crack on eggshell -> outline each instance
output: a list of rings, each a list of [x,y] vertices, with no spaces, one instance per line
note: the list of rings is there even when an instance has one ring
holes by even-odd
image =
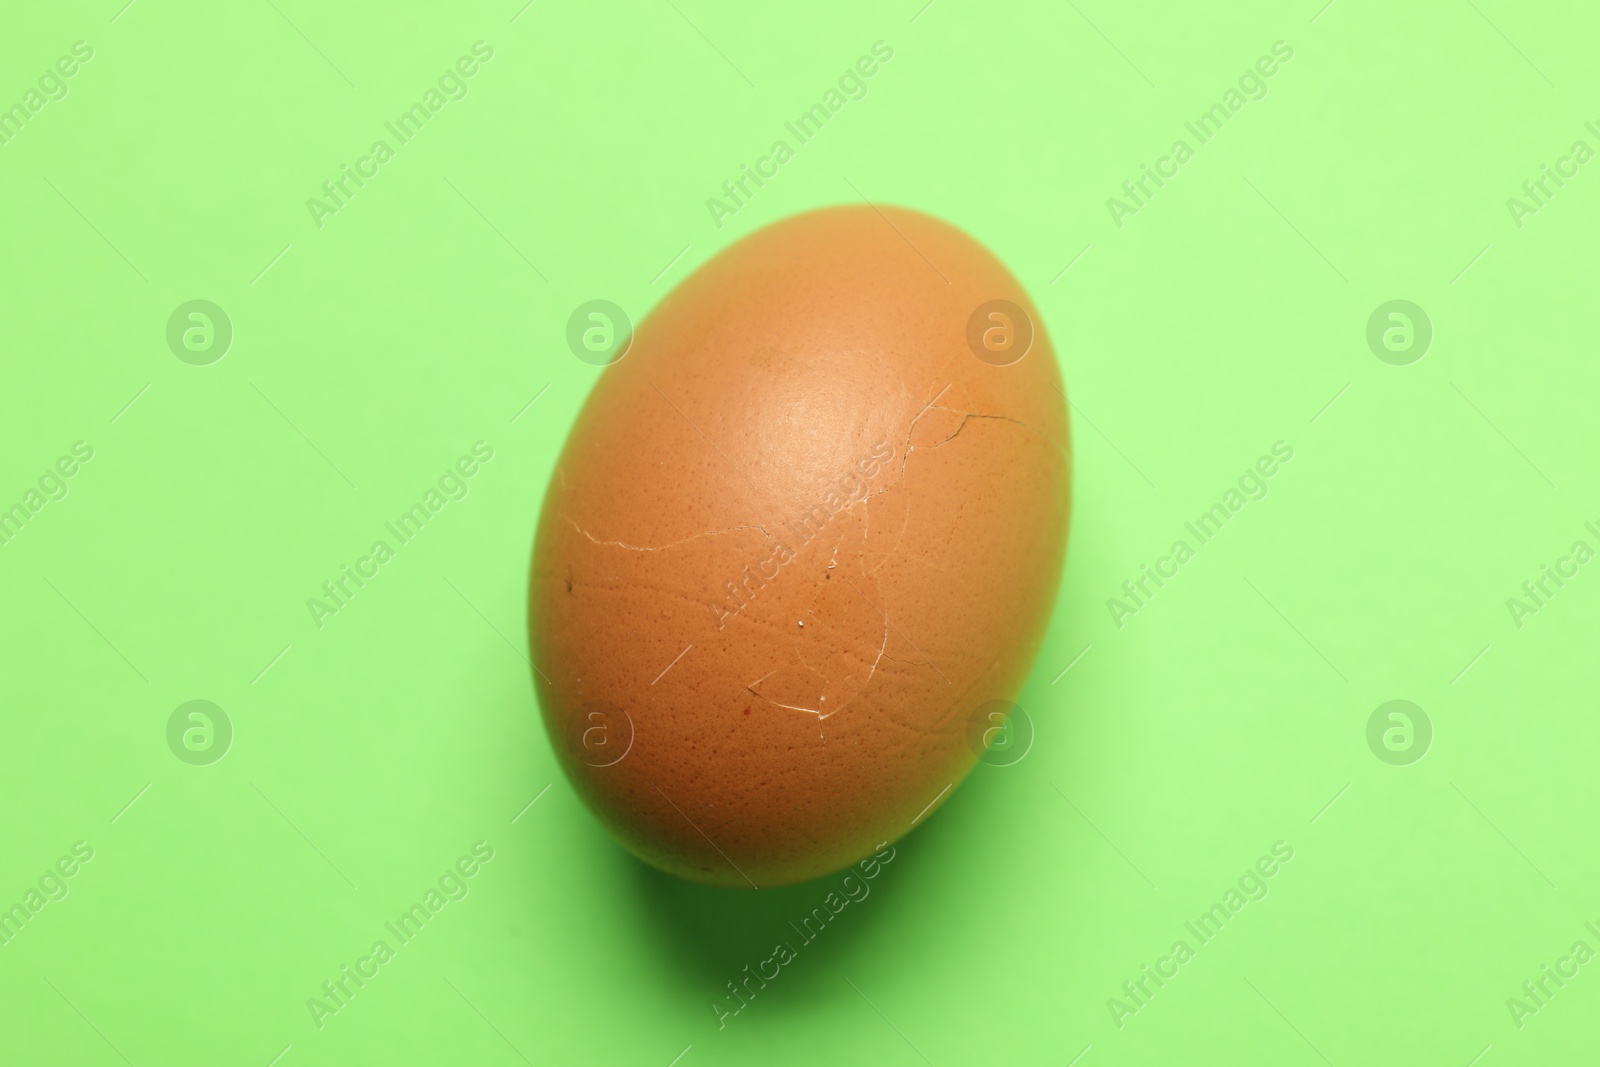
[[[627,594],[642,590],[668,597],[686,606],[705,611],[709,607],[704,601],[678,590],[650,582],[636,576],[632,576],[624,580],[619,578],[603,581],[585,581],[578,579],[575,583],[578,588],[621,594]],[[759,620],[746,620],[754,623]]]
[[[961,435],[974,418],[1010,423],[1054,443],[1045,433],[1021,420],[955,406],[972,406],[965,385],[951,380],[911,418],[901,449],[900,469],[888,484],[851,502],[841,513],[860,514],[861,551],[847,555],[844,567],[840,562],[840,552],[849,552],[846,541],[836,541],[827,559],[827,569],[815,579],[802,634],[777,626],[789,635],[793,659],[750,683],[747,690],[771,706],[813,714],[820,722],[851,705],[868,689],[873,679],[891,663],[901,670],[920,672],[933,667],[924,654],[914,661],[891,656],[888,651],[891,620],[860,590],[854,590],[856,599],[832,600],[842,594],[839,585],[851,584],[845,573],[853,570],[858,580],[868,581],[890,560],[917,562],[931,566],[935,562],[906,552],[905,538],[911,513],[909,463],[915,451],[933,452]],[[900,527],[888,549],[873,551],[869,516],[883,505],[872,502],[896,493],[902,510]],[[865,634],[851,634],[853,618],[858,630],[867,619],[870,611],[872,639],[861,641]]]
[[[912,506],[907,476],[913,452],[937,450],[962,434],[973,418],[1012,423],[1065,451],[1040,429],[1013,417],[974,410],[965,383],[950,379],[910,420],[901,445],[898,472],[890,460],[891,480],[845,505],[834,517],[855,516],[862,524],[836,541],[826,557],[812,557],[824,567],[815,580],[800,632],[757,614],[738,613],[727,618],[728,625],[751,624],[773,637],[787,637],[788,661],[744,686],[747,694],[771,707],[815,716],[820,740],[825,742],[824,720],[861,700],[881,672],[890,678],[921,674],[933,666],[924,654],[914,661],[888,653],[891,620],[862,590],[842,590],[849,572],[868,584],[878,604],[884,601],[871,578],[889,561],[933,563],[908,551],[905,541]],[[709,538],[740,532],[759,531],[770,545],[776,541],[765,525],[747,524],[703,532],[662,544],[639,544],[598,537],[564,512],[561,517],[591,543],[637,553],[663,552]],[[870,515],[895,493],[902,511],[900,527],[888,549],[874,551]],[[635,578],[631,585],[666,595],[686,605],[706,606],[695,598]],[[561,486],[566,489],[565,471],[556,470]],[[861,534],[859,549],[855,545],[855,529]]]
[[[875,492],[869,492],[846,508],[847,512],[861,506],[863,510],[864,542],[870,545],[870,529],[871,501],[884,497],[904,485],[907,466],[912,453],[916,447],[913,443],[916,437],[918,423],[956,383],[952,381],[946,384],[910,421],[904,441],[900,447],[901,463],[896,477]],[[905,526],[909,516],[909,504],[908,500],[900,530],[896,535],[895,542],[896,550],[904,534]],[[891,549],[880,562],[864,572],[864,576],[872,576],[894,553],[895,549]]]
[[[892,547],[885,551],[866,573],[874,574],[890,561],[898,556],[909,521],[911,506],[906,473],[912,454],[917,451],[932,452],[958,437],[972,419],[984,419],[1010,423],[1037,435],[1065,457],[1066,449],[1037,427],[1010,416],[965,410],[937,403],[957,383],[950,383],[913,418],[906,437],[899,476],[892,482],[864,498],[860,503],[867,503],[900,489],[906,495],[900,527]],[[918,442],[919,425],[933,410],[960,416],[960,420],[947,434]],[[960,392],[966,393],[964,384]]]
[[[930,448],[936,448],[956,436],[970,419],[984,419],[1008,422],[1021,427],[1037,435],[1065,456],[1067,450],[1042,430],[1028,423],[1010,416],[960,410],[951,408],[938,408],[962,415],[963,419],[956,431],[947,438]]]
[[[866,666],[865,673],[858,684],[854,680],[860,673],[859,668],[841,676],[839,681],[850,693],[826,714],[834,714],[841,711],[866,689],[876,674],[888,644],[889,628],[887,618],[881,615],[870,601],[866,601],[855,584],[836,567],[838,549],[836,545],[829,570],[839,574],[841,583],[832,583],[825,570],[824,579],[814,584],[812,602],[807,612],[822,625],[818,608],[824,596],[837,597],[849,604],[851,610],[859,611],[858,602],[883,622],[881,626],[872,625],[877,637],[877,648],[871,663]],[[864,661],[865,657],[853,654],[849,641],[841,641],[838,656],[842,658],[848,656]],[[865,553],[868,546],[864,524],[860,552]],[[850,585],[855,599],[847,597],[840,585]],[[796,653],[806,663],[805,650],[796,643]],[[829,625],[828,630],[841,633],[841,628]],[[854,562],[859,570],[861,559],[859,555]],[[861,571],[860,576],[865,581],[870,577]]]
[[[841,542],[830,556],[830,566],[815,580],[801,633],[789,632],[790,660],[745,686],[749,691],[774,706],[811,713],[821,721],[847,708],[870,684],[888,644],[887,621],[845,581],[832,583],[829,572],[837,568],[837,553],[845,546]]]
[[[868,504],[873,500],[884,498],[897,489],[902,490],[909,498],[909,487],[905,484],[906,468],[914,448],[912,441],[916,433],[916,423],[932,406],[932,402],[913,419],[902,447],[903,453],[899,476],[876,493],[869,494],[861,503]],[[896,554],[902,541],[909,521],[910,504],[908,498],[902,510],[902,519],[899,531],[895,535],[894,546],[883,554],[883,558],[865,572],[868,576],[873,575]],[[871,507],[866,511],[870,515]]]
[[[786,665],[771,671],[745,686],[746,690],[762,700],[776,707],[799,711],[823,717],[820,709],[785,703],[767,696],[755,688],[779,672],[791,665]]]
[[[703,538],[723,535],[741,531],[758,530],[771,541],[772,535],[762,525],[745,525],[703,532],[676,541],[654,546],[636,545],[618,540],[601,539],[586,530],[568,515],[563,514],[562,518],[587,539],[598,545],[616,547],[631,551],[642,552],[658,552],[677,547]]]
[[[825,703],[829,694],[825,691],[819,701],[818,717],[824,719],[843,710],[853,702],[865,689],[877,672],[877,668],[887,647],[888,629],[886,625],[882,631],[877,651],[872,663],[867,665],[865,676],[858,685],[853,680],[859,672],[853,672],[838,678],[838,682],[849,690],[848,695],[838,701],[837,706],[823,711],[820,705]],[[814,673],[831,683],[830,678],[808,662],[804,651],[798,641],[794,641],[796,656]],[[807,612],[820,625],[824,624],[813,608]],[[843,656],[850,654],[847,648],[840,647],[838,655]]]
[[[852,583],[849,574],[866,581],[862,556],[866,548],[865,527],[843,522],[833,546],[822,545],[807,565],[813,578],[808,597],[794,606],[802,618],[775,629],[786,638],[787,652],[782,663],[747,685],[746,689],[770,705],[815,715],[819,723],[847,708],[869,688],[888,645],[888,623]],[[855,519],[864,519],[864,513],[851,510]]]

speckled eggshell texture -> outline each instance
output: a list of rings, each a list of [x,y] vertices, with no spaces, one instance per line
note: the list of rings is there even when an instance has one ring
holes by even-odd
[[[1013,699],[1025,680],[1057,594],[1069,522],[1070,458],[1065,395],[1044,327],[1019,283],[989,252],[961,231],[919,212],[862,205],[813,211],[770,226],[725,249],[682,282],[640,323],[626,356],[603,370],[560,455],[541,511],[530,572],[529,626],[536,690],[555,753],[586,804],[623,845],[651,865],[695,881],[751,889],[808,880],[842,868],[929,818],[978,759],[971,723],[988,701]]]

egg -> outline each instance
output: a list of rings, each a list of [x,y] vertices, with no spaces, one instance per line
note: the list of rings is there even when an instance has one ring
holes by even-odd
[[[1067,404],[1050,341],[1023,287],[991,253],[958,229],[914,210],[864,205],[820,209],[770,225],[716,254],[661,300],[599,375],[554,467],[535,534],[529,582],[529,634],[535,686],[552,749],[582,800],[623,847],[659,869],[702,883],[750,889],[799,882],[840,870],[927,821],[979,759],[989,715],[1020,692],[1053,608],[1064,559],[1071,495]]]

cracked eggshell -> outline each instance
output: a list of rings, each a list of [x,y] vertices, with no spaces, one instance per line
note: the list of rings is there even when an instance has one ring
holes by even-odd
[[[988,251],[954,227],[909,210],[855,206],[814,211],[770,226],[725,249],[683,281],[640,324],[625,358],[605,369],[572,428],[549,485],[535,538],[528,614],[536,688],[554,750],[587,806],[627,849],[660,869],[700,882],[743,888],[783,885],[832,873],[900,837],[974,765],[968,722],[984,703],[1017,695],[1038,647],[1059,586],[1069,513],[1070,457],[1065,399],[1051,346],[1023,287]],[[977,357],[967,338],[976,309],[994,300],[1010,301],[1032,320],[1033,343],[1021,359],[1002,367]]]

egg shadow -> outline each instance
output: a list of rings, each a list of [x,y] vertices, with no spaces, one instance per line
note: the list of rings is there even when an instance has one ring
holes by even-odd
[[[619,880],[627,882],[664,968],[686,985],[734,1005],[727,983],[741,983],[783,943],[792,949],[799,961],[782,967],[784,996],[768,999],[771,1011],[806,1013],[838,995],[855,996],[841,978],[854,972],[863,955],[894,938],[888,931],[903,928],[903,916],[930,887],[951,877],[947,864],[958,864],[1004,799],[995,781],[982,782],[974,774],[935,814],[894,844],[894,857],[869,880],[849,867],[806,883],[754,890],[705,886],[667,874],[616,848]],[[825,917],[830,914],[824,903],[830,892],[846,899],[844,880],[853,871],[856,896],[824,924],[805,922],[818,908]]]
[[[655,934],[661,953],[686,982],[726,996],[725,982],[741,978],[743,969],[768,958],[779,941],[800,948],[803,938],[794,926],[823,902],[829,892],[839,892],[845,871],[804,883],[752,891],[701,885],[663,872],[625,853],[620,860],[630,868],[627,874],[640,911]],[[859,937],[861,922],[834,921],[824,932],[829,943],[837,947]],[[849,920],[852,906],[835,918]]]

